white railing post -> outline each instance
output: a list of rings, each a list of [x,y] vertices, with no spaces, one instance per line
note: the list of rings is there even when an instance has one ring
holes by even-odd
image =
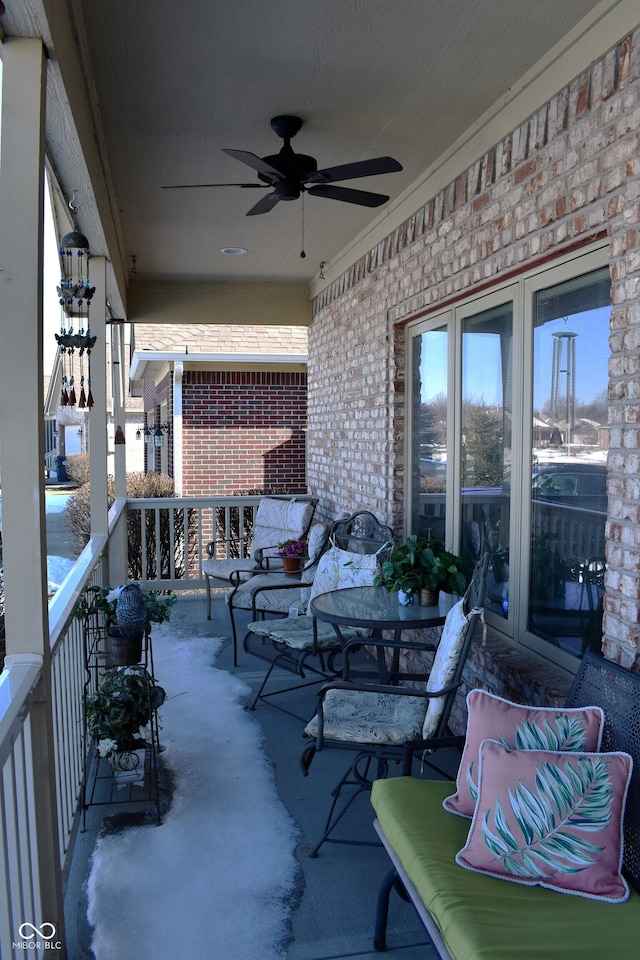
[[[10,37],[3,44],[2,125],[2,175],[0,179],[0,325],[2,329],[2,349],[0,353],[0,441],[4,454],[2,472],[6,644],[8,656],[38,657],[43,667],[42,679],[30,715],[30,737],[25,764],[33,773],[32,844],[36,852],[39,899],[33,906],[37,916],[24,916],[21,922],[54,924],[58,932],[64,931],[62,886],[58,853],[58,825],[56,810],[55,757],[51,700],[44,495],[43,364],[42,349],[43,325],[42,298],[44,147],[46,59],[43,45],[39,40]],[[65,950],[50,953],[61,958]]]

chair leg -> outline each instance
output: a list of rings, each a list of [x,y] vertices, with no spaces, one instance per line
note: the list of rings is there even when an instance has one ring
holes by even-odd
[[[210,578],[205,572],[205,581],[207,596],[207,620],[211,620],[211,589]]]
[[[380,841],[361,841],[332,838],[331,834],[347,812],[355,800],[361,793],[370,791],[373,780],[369,776],[369,769],[374,757],[365,753],[359,753],[336,786],[332,791],[333,800],[330,807],[322,836],[310,853],[310,858],[317,858],[321,846],[326,842],[355,845],[372,846],[378,846]],[[376,779],[383,779],[388,774],[388,764],[386,760],[378,758]],[[342,790],[347,786],[356,788],[348,799],[337,813],[336,812]],[[358,765],[364,759],[364,771],[360,772]]]

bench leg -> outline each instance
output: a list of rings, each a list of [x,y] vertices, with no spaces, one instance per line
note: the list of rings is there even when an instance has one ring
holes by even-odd
[[[395,868],[392,868],[385,877],[381,885],[378,896],[376,911],[375,928],[373,944],[375,951],[380,952],[386,951],[386,936],[390,895],[392,890],[399,880],[398,874]]]

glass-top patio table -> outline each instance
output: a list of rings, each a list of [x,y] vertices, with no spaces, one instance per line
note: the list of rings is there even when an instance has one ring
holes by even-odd
[[[395,642],[398,646],[392,659],[391,668],[383,668],[384,660],[381,648],[378,652],[379,678],[388,683],[390,674],[397,672],[401,634],[406,630],[417,630],[444,625],[447,614],[459,598],[450,594],[440,593],[439,605],[423,607],[416,603],[406,606],[399,604],[397,593],[389,593],[385,586],[355,586],[331,591],[317,595],[310,602],[311,613],[318,619],[332,624],[341,639],[340,626],[356,626],[371,631],[374,646],[376,637],[381,637],[383,631],[393,631]],[[438,645],[434,641],[433,648]]]

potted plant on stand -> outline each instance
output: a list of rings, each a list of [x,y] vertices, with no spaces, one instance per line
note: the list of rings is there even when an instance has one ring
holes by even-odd
[[[384,584],[390,592],[397,592],[400,604],[412,604],[417,595],[421,606],[430,606],[437,605],[440,591],[462,595],[466,589],[470,567],[469,561],[446,550],[444,544],[437,538],[413,535],[408,537],[405,543],[392,549],[387,559],[382,562],[380,572],[374,581],[376,585]]]
[[[306,539],[288,539],[277,544],[277,556],[281,558],[284,570],[288,572],[294,572],[299,570],[302,561],[307,559],[308,553],[308,543]]]
[[[85,697],[85,714],[88,734],[94,738],[99,756],[108,759],[111,765],[114,778],[118,787],[130,784],[142,785],[144,781],[146,751],[150,748],[155,749],[154,729],[157,725],[157,710],[166,700],[166,692],[142,665],[111,668],[102,675],[98,688]]]
[[[88,587],[76,609],[76,616],[87,623],[92,616],[98,617],[107,633],[109,662],[115,666],[135,664],[141,660],[143,637],[149,635],[152,623],[161,623],[170,618],[171,610],[177,599],[175,595],[167,595],[154,591],[148,591],[142,584],[128,583],[117,588],[94,586]]]

